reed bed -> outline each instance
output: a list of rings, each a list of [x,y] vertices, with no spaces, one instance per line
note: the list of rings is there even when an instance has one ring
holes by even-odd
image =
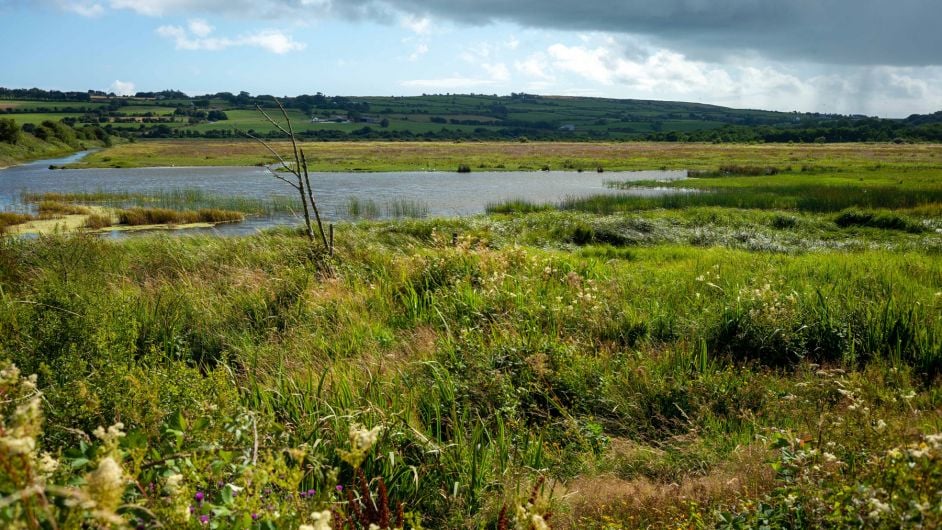
[[[82,192],[59,192],[25,193],[21,194],[21,200],[27,203],[39,203],[53,201],[61,203],[96,205],[118,208],[156,208],[176,210],[188,210],[211,209],[236,211],[252,215],[267,215],[298,211],[299,207],[291,197],[277,195],[266,198],[256,198],[233,195],[218,194],[195,188],[160,190],[149,192],[109,191],[101,190]]]

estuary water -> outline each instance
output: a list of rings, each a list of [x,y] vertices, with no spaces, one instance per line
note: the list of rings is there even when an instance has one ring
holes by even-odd
[[[521,199],[537,203],[562,201],[567,198],[606,194],[658,195],[670,191],[646,188],[615,190],[605,185],[611,181],[650,180],[672,180],[686,178],[686,171],[581,172],[569,171],[527,172],[482,172],[460,173],[446,172],[407,172],[363,173],[343,172],[311,173],[312,184],[322,217],[329,221],[348,220],[350,199],[373,202],[378,208],[379,218],[387,217],[387,206],[397,202],[420,204],[430,217],[466,216],[484,212],[487,205],[511,199]],[[296,196],[293,189],[262,167],[175,167],[124,169],[49,169],[50,165],[59,166],[80,160],[87,153],[79,153],[65,158],[38,161],[0,170],[0,210],[22,210],[26,207],[19,198],[23,192],[157,192],[178,189],[198,189],[212,194],[231,195],[263,199]],[[269,226],[299,223],[297,215],[279,214],[270,216],[250,218],[241,223],[218,225],[209,231],[233,235],[250,233]]]

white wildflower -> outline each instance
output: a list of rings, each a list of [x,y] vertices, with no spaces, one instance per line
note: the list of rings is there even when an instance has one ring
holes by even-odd
[[[310,526],[310,530],[331,530],[332,513],[329,509],[321,512],[314,512],[311,514],[311,518],[314,524]]]
[[[100,426],[93,431],[93,435],[107,444],[116,444],[119,439],[126,435],[121,431],[125,428],[123,422],[119,422],[107,428],[107,430]]]
[[[0,438],[0,447],[3,447],[10,455],[24,455],[32,453],[35,450],[36,442],[34,438],[30,436],[16,437],[10,436]]]
[[[365,452],[369,450],[376,442],[383,428],[381,425],[368,430],[357,424],[353,424],[350,428],[350,438],[352,443],[353,449]]]
[[[40,457],[38,463],[38,470],[41,475],[47,477],[53,474],[59,468],[59,462],[48,453],[44,452]]]
[[[872,519],[879,519],[882,514],[890,511],[890,506],[876,498],[870,498],[869,502],[872,509],[868,516]]]
[[[12,364],[0,370],[0,385],[6,385],[15,384],[19,381],[20,373],[19,369],[14,365]]]
[[[96,505],[105,511],[112,512],[117,508],[123,495],[125,486],[123,468],[109,455],[100,461],[97,468],[86,476],[86,486],[89,497],[95,501]]]
[[[833,454],[829,452],[824,452],[822,455],[826,462],[833,462],[837,461],[837,457]]]
[[[550,528],[549,526],[542,516],[538,514],[532,514],[530,520],[533,530],[549,530]]]
[[[172,496],[176,496],[180,491],[183,478],[182,474],[173,474],[165,478],[165,487],[168,493]]]
[[[887,426],[886,422],[883,419],[879,419],[875,425],[875,429],[879,432],[885,430]]]

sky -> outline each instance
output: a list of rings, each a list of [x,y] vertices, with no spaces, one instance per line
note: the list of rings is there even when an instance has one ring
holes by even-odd
[[[406,95],[449,93],[569,95],[699,102],[741,108],[901,117],[942,110],[942,0],[109,0],[0,0],[0,45],[4,51],[0,87],[70,90],[103,90],[123,94],[176,88],[192,95],[245,90],[253,94]]]

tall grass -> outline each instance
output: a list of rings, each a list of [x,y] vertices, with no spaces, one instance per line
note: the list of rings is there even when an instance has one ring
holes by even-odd
[[[337,213],[339,217],[356,220],[361,219],[379,219],[384,213],[386,218],[412,218],[416,219],[427,217],[429,213],[429,205],[422,200],[399,198],[386,201],[382,208],[374,199],[363,199],[356,197],[349,197],[341,209]]]
[[[404,199],[400,198],[391,200],[386,203],[386,215],[391,218],[411,218],[415,219],[427,217],[429,214],[429,205],[423,201],[412,199]]]
[[[132,208],[118,211],[119,224],[131,226],[173,224],[210,223],[236,222],[244,220],[244,215],[240,212],[211,209],[202,209],[195,211],[182,211],[159,208]]]
[[[348,197],[341,215],[353,219],[377,219],[380,215],[380,207],[371,199],[361,199],[357,197]]]
[[[748,188],[725,188],[701,189],[665,188],[657,195],[608,194],[585,197],[569,197],[553,205],[556,209],[581,211],[603,215],[629,211],[657,209],[683,209],[701,207],[714,207],[771,210],[792,210],[821,213],[836,212],[850,208],[881,209],[910,209],[931,207],[942,203],[942,190],[906,189],[891,187],[852,188],[844,186],[796,185],[792,186],[755,186]],[[517,199],[487,206],[487,211],[491,213],[523,213],[548,209],[551,205],[533,203]],[[639,187],[637,182],[613,183],[613,187],[628,189]]]
[[[0,211],[0,231],[10,226],[26,223],[34,219],[34,218],[31,214],[16,212],[4,211]]]

